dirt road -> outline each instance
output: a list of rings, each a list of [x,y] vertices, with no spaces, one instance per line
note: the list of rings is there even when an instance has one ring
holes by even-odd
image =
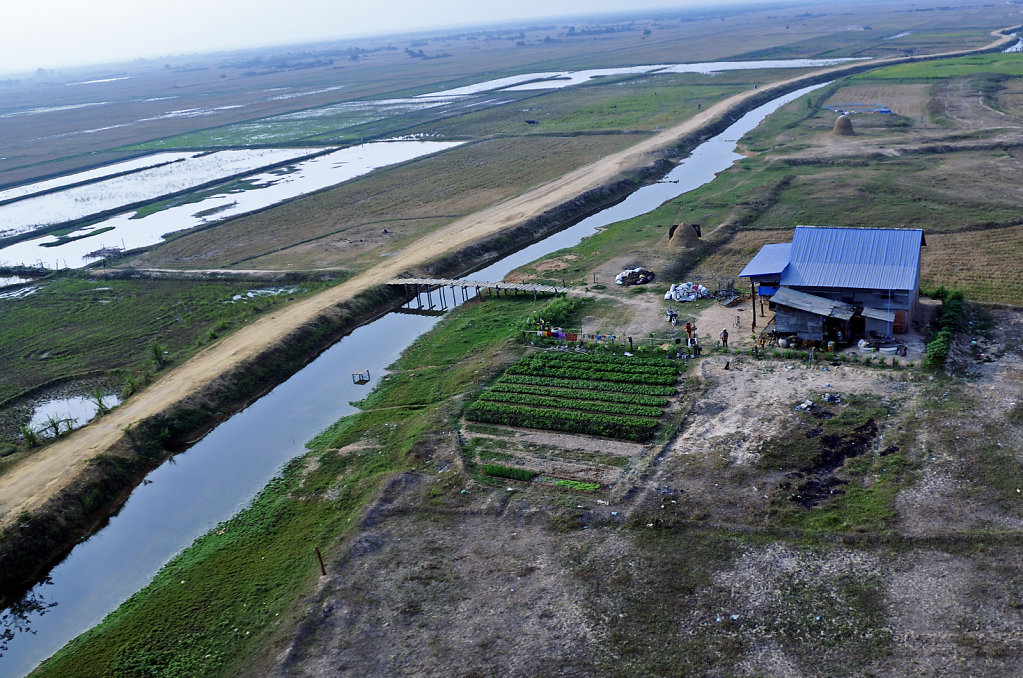
[[[647,164],[651,153],[674,145],[683,136],[705,128],[735,106],[756,95],[786,90],[824,72],[838,75],[861,64],[831,68],[730,97],[678,125],[665,130],[625,150],[606,157],[519,196],[453,222],[355,278],[315,296],[294,303],[238,331],[202,351],[104,417],[30,457],[0,477],[0,529],[26,510],[31,511],[66,486],[89,460],[120,441],[127,426],[165,410],[239,364],[267,349],[326,309],[435,258],[508,229],[612,180],[618,173]],[[891,59],[876,63],[899,63],[908,59]],[[1006,43],[1011,39],[1003,37],[999,42]]]

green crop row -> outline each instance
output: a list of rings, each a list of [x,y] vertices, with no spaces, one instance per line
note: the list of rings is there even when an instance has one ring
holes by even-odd
[[[528,363],[520,362],[509,368],[507,373],[529,375],[616,382],[669,385],[673,385],[677,380],[677,374],[637,374],[569,367],[558,367],[551,365],[535,365]]]
[[[481,394],[480,399],[488,401],[512,403],[549,408],[578,410],[611,414],[658,417],[662,414],[662,408],[648,406],[560,397],[544,397],[531,394],[513,393],[497,391],[489,391]]]
[[[540,386],[500,382],[491,386],[489,390],[511,393],[526,393],[541,396],[564,398],[574,398],[659,407],[664,408],[668,403],[668,397],[659,395],[649,395],[625,393],[606,392],[602,390],[564,387]]]
[[[591,356],[579,354],[538,353],[521,361],[535,365],[548,367],[601,370],[619,373],[640,374],[678,374],[678,366],[663,360],[654,365],[615,362],[606,362],[598,360],[589,360]]]
[[[651,438],[658,425],[658,421],[654,419],[617,415],[597,414],[573,411],[540,409],[522,406],[478,400],[466,410],[466,417],[475,421],[550,430],[597,435],[640,442]]]
[[[673,386],[586,380],[587,381],[538,376],[507,374],[497,383],[555,387],[578,390],[597,390],[607,393],[621,393],[670,396],[675,394],[676,390]]]
[[[540,352],[532,356],[533,359],[552,362],[589,363],[607,365],[620,365],[630,367],[640,366],[666,368],[672,370],[677,370],[677,366],[662,357],[656,357],[650,358],[634,356],[613,355],[590,353]]]

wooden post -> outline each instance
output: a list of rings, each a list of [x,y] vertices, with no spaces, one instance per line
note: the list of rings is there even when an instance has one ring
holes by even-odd
[[[755,330],[757,326],[756,317],[756,297],[755,284],[751,277],[751,305],[753,317],[752,324],[752,328]]]
[[[322,575],[325,576],[327,574],[322,556],[318,547],[314,547],[314,550],[319,561],[320,566]]]

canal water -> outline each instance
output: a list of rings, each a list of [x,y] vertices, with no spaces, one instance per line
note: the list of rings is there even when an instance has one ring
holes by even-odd
[[[30,614],[27,621],[34,633],[18,632],[0,660],[0,677],[22,676],[70,640],[91,627],[147,583],[168,560],[202,534],[242,509],[290,459],[305,452],[304,443],[341,417],[356,411],[348,402],[361,399],[406,347],[436,324],[440,318],[392,312],[355,330],[296,374],[209,433],[193,447],[153,471],[103,530],[79,545],[51,572],[51,583],[38,586],[28,596],[55,605],[42,615]],[[780,106],[824,85],[815,85],[786,94],[747,113],[721,133],[698,146],[689,157],[657,183],[644,186],[619,203],[471,275],[474,280],[501,280],[507,273],[546,254],[576,244],[601,227],[648,212],[664,202],[707,183],[742,156],[735,152],[737,140]],[[352,372],[368,368],[373,378],[368,387],[352,384]]]

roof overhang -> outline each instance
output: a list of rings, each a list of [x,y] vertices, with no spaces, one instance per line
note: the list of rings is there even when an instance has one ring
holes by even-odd
[[[825,298],[794,290],[787,287],[780,287],[777,292],[773,295],[772,300],[775,304],[799,310],[824,317],[829,317],[847,321],[855,314],[855,310],[852,306]]]
[[[895,313],[893,312],[876,309],[869,307],[865,307],[862,311],[861,315],[865,317],[885,322],[894,323],[895,319]]]

